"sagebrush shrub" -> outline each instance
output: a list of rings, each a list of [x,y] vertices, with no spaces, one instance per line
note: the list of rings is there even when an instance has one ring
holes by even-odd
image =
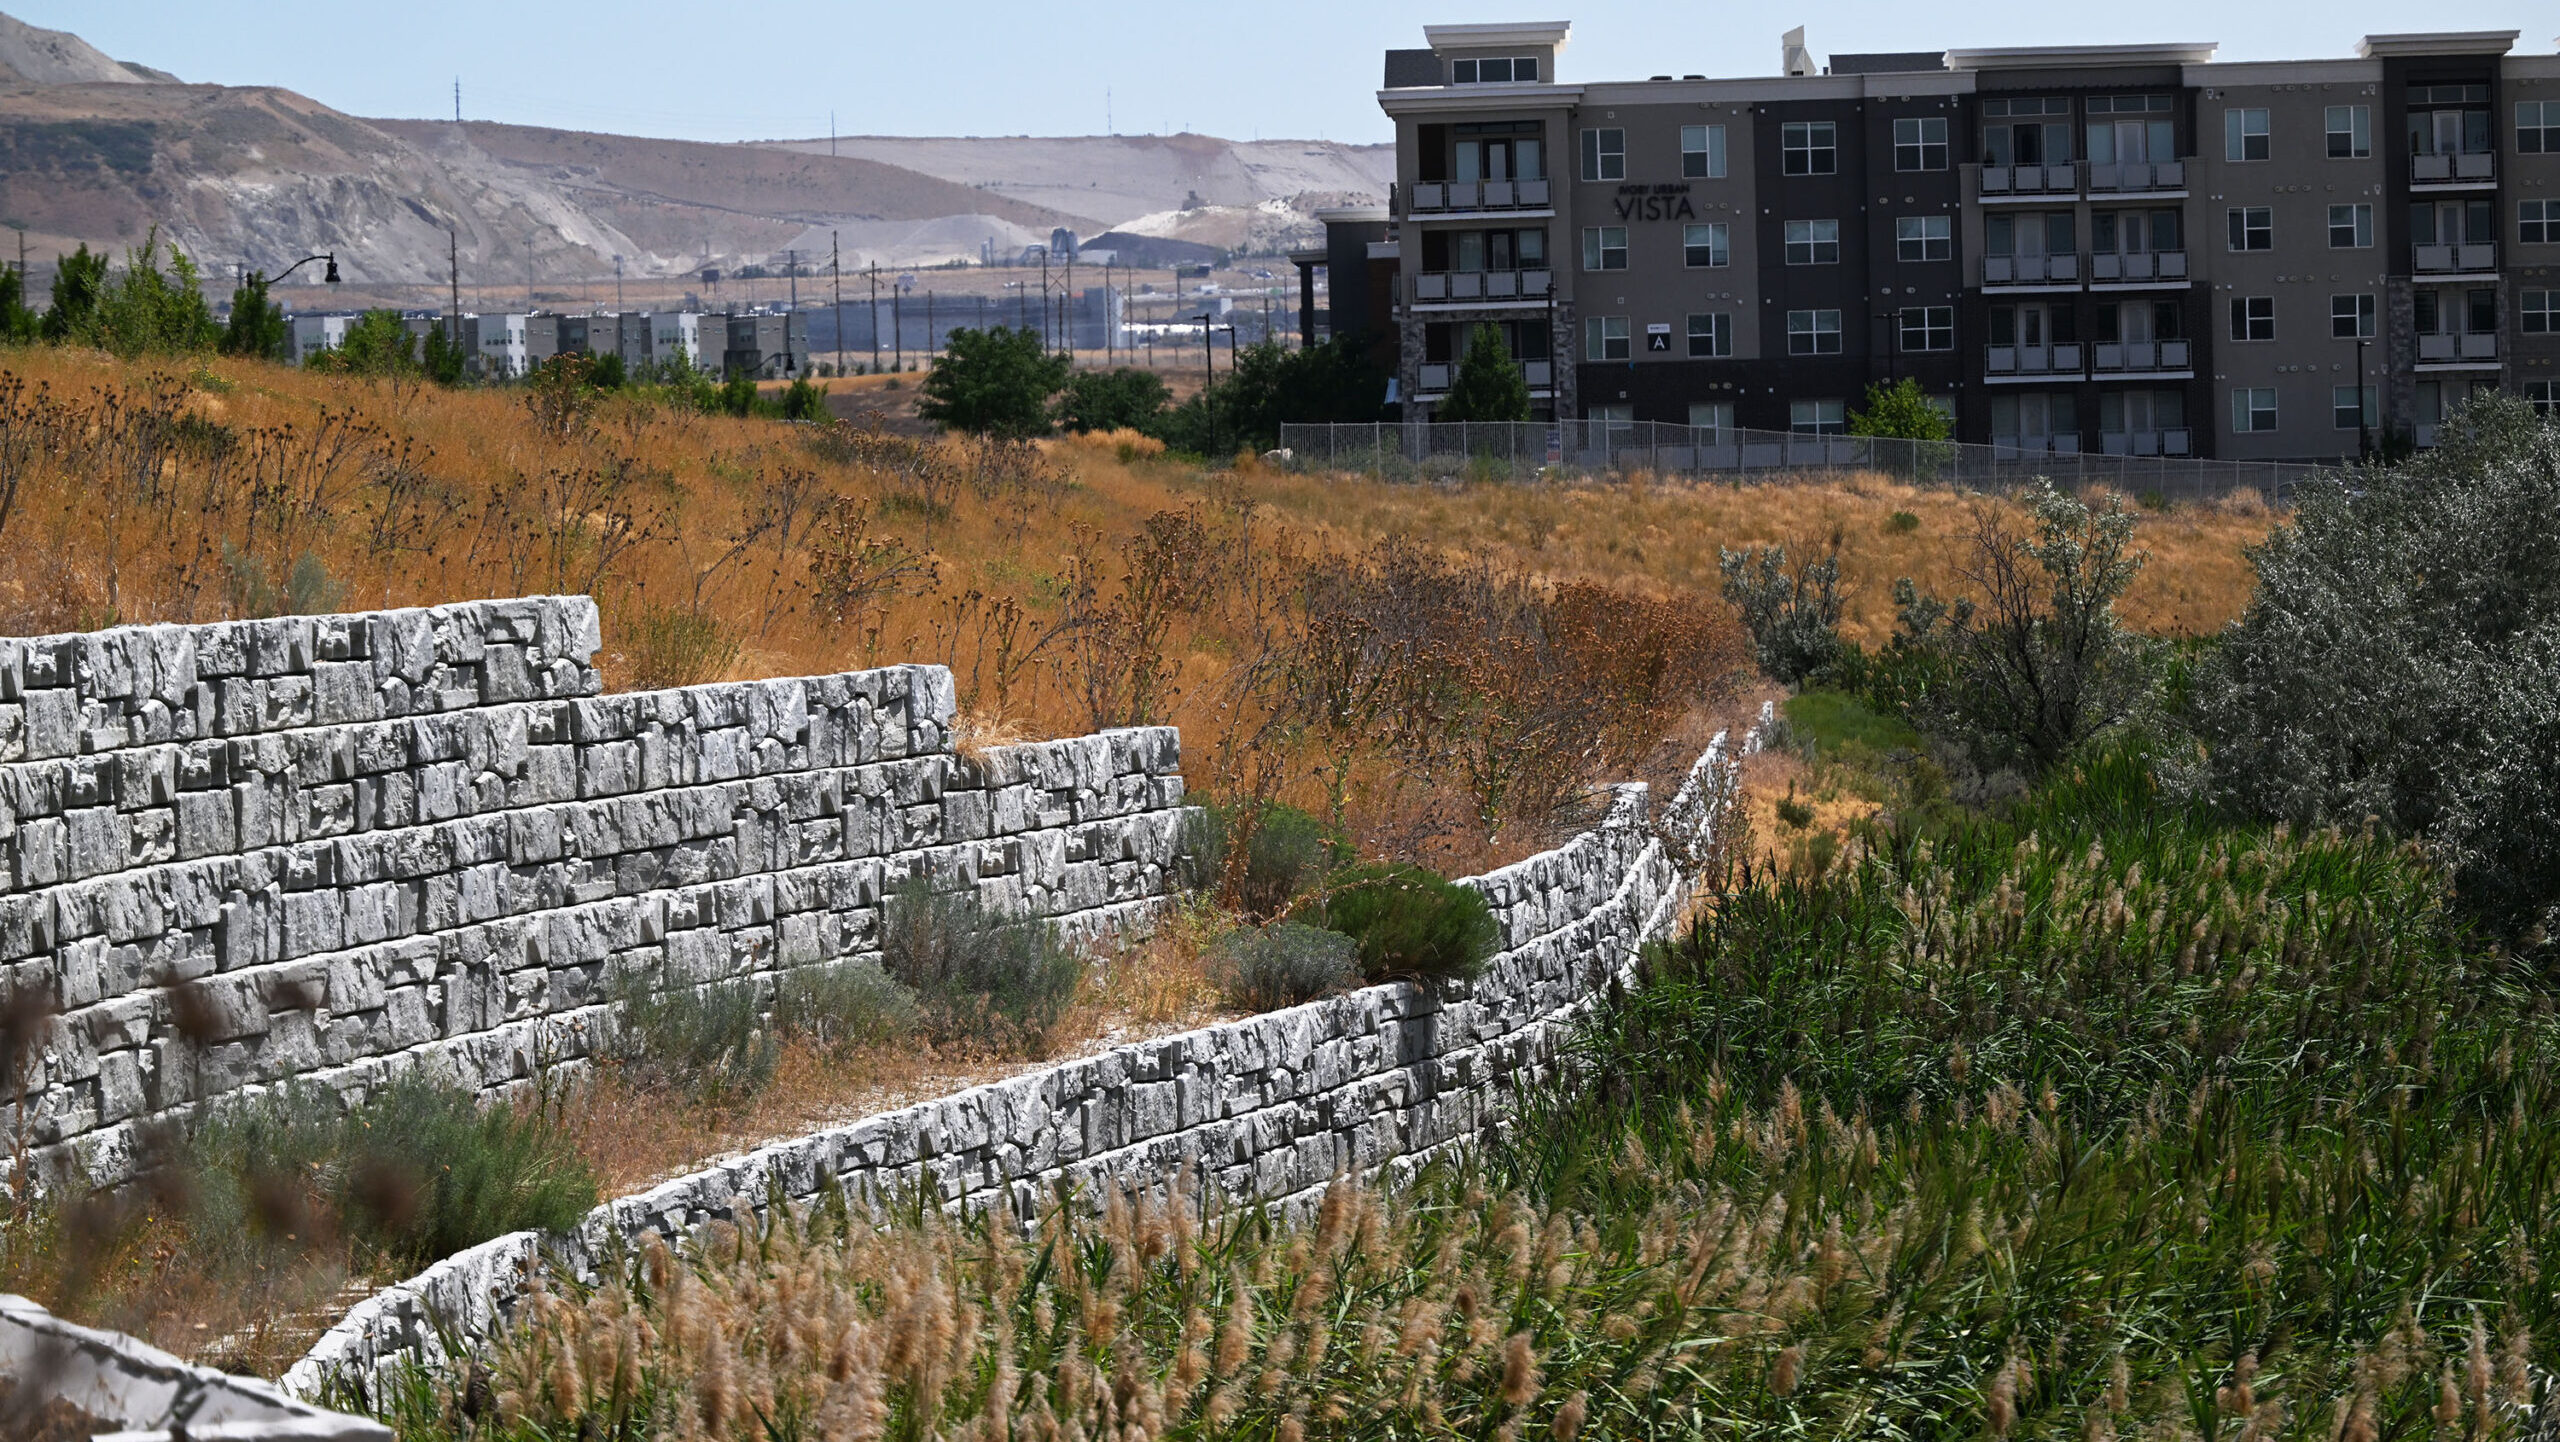
[[[1311,1000],[1355,983],[1360,977],[1357,942],[1344,933],[1283,920],[1262,926],[1241,928],[1220,938],[1210,949],[1209,978],[1229,1004],[1255,1011],[1275,1010]]]
[[[1227,899],[1245,916],[1258,921],[1278,915],[1300,896],[1317,888],[1347,847],[1321,820],[1295,807],[1267,802],[1254,811],[1210,801],[1185,819],[1183,879],[1193,890],[1232,889]],[[1235,857],[1232,844],[1238,832],[1246,833],[1242,857]]]
[[[196,1244],[222,1249],[262,1242],[307,1246],[334,1232],[405,1267],[415,1267],[508,1232],[532,1228],[569,1230],[597,1203],[597,1180],[550,1116],[500,1104],[484,1110],[467,1089],[414,1072],[384,1085],[354,1107],[315,1088],[293,1087],[218,1108],[187,1138],[179,1158]]]
[[[1830,662],[1842,646],[1838,631],[1843,609],[1839,588],[1839,538],[1835,536],[1827,552],[1816,554],[1810,546],[1800,545],[1791,560],[1787,546],[1748,547],[1740,553],[1719,547],[1719,568],[1723,577],[1722,595],[1735,607],[1751,636],[1760,669],[1773,679],[1789,685],[1800,683]]]
[[[986,1041],[1001,1047],[1039,1048],[1072,1001],[1085,969],[1083,959],[1062,943],[1052,925],[1033,919],[1003,915],[986,906],[973,891],[938,892],[923,878],[913,878],[889,894],[882,908],[882,964],[889,975],[918,994],[931,1030],[940,1039]]]
[[[917,1033],[925,1024],[924,1010],[914,990],[891,977],[879,963],[867,960],[796,968],[779,982],[772,1019],[775,1029],[804,1038],[828,1052],[886,1044]]]
[[[1415,865],[1361,867],[1329,889],[1315,915],[1325,927],[1353,937],[1363,973],[1373,981],[1395,976],[1471,979],[1479,974],[1499,943],[1499,927],[1481,894]]]
[[[606,1048],[639,1082],[676,1090],[712,1105],[736,1104],[752,1097],[770,1082],[779,1055],[779,1042],[765,1022],[753,982],[735,981],[695,985],[668,979],[664,968],[628,968],[616,974],[607,991],[614,1012]]]

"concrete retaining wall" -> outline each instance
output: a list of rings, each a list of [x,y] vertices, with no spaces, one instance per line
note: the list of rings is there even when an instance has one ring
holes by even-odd
[[[880,895],[912,874],[1084,930],[1150,907],[1169,892],[1182,810],[1177,735],[1163,727],[955,755],[951,676],[932,666],[605,696],[590,662],[600,638],[587,597],[547,597],[377,613],[0,641],[0,977],[55,1010],[27,1077],[25,1124],[37,1170],[111,1184],[132,1174],[147,1125],[213,1099],[297,1080],[357,1093],[394,1069],[428,1062],[487,1092],[584,1059],[611,968],[664,962],[677,980],[772,979],[789,967],[875,952]],[[15,1099],[0,1108],[0,1133],[18,1134]]]
[[[273,1384],[194,1365],[129,1337],[66,1323],[23,1297],[0,1293],[0,1374],[19,1384],[7,1413],[0,1413],[0,1435],[32,1435],[32,1412],[56,1397],[109,1426],[115,1442],[186,1442],[187,1438],[266,1442],[393,1442],[392,1430],[378,1423],[321,1409],[281,1393]]]
[[[440,1360],[439,1324],[457,1337],[481,1337],[503,1321],[535,1265],[593,1279],[600,1259],[650,1230],[674,1238],[710,1220],[735,1218],[765,1206],[773,1188],[801,1204],[834,1187],[862,1196],[921,1186],[946,1206],[1002,1207],[1025,1218],[1060,1185],[1161,1185],[1186,1168],[1218,1199],[1290,1204],[1310,1200],[1337,1175],[1407,1168],[1481,1133],[1513,1089],[1548,1064],[1559,1031],[1676,920],[1729,796],[1734,764],[1720,736],[1658,817],[1642,784],[1617,787],[1604,823],[1556,849],[1473,880],[1501,923],[1501,951],[1479,981],[1438,987],[1394,983],[1112,1051],[772,1146],[596,1209],[573,1237],[510,1234],[454,1256],[360,1304],[286,1375],[287,1390],[315,1397],[333,1380],[361,1385],[405,1359]]]

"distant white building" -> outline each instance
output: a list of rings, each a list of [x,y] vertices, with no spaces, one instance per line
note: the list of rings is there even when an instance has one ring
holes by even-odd
[[[483,375],[500,379],[520,377],[528,373],[530,365],[527,337],[529,314],[482,314],[466,319],[473,354]]]
[[[292,358],[294,365],[305,365],[321,353],[340,348],[344,343],[347,329],[358,317],[347,314],[328,315],[294,315],[290,323]]]
[[[722,313],[689,312],[655,312],[626,321],[626,336],[636,329],[646,336],[640,359],[651,365],[666,365],[682,355],[694,369],[719,375],[723,367],[728,347],[729,318]],[[626,339],[626,355],[632,348]]]

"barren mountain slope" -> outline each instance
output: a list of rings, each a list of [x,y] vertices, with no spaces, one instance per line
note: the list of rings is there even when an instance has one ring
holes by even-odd
[[[37,28],[0,13],[0,84],[54,85],[92,83],[141,84],[175,80],[166,73],[114,60],[71,33]]]

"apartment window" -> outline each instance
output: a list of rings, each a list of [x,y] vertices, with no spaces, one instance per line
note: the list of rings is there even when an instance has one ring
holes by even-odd
[[[1622,180],[1625,176],[1625,146],[1623,128],[1586,129],[1581,132],[1582,164],[1582,179],[1586,181]]]
[[[1905,352],[1946,351],[1954,349],[1954,308],[1950,306],[1903,307],[1899,313],[1899,331],[1900,349]]]
[[[1726,223],[1708,223],[1684,225],[1684,264],[1691,268],[1723,267],[1729,264],[1729,231]]]
[[[1836,167],[1836,126],[1834,122],[1787,122],[1782,127],[1782,174],[1793,176],[1834,174]]]
[[[2354,430],[2378,425],[2378,387],[2343,385],[2332,387],[2333,403],[2333,429]]]
[[[1632,405],[1625,403],[1589,405],[1585,409],[1585,418],[1590,421],[1601,423],[1612,429],[1631,427],[1634,419]]]
[[[2174,99],[2166,94],[2091,96],[2085,101],[2087,146],[2085,158],[2095,164],[2163,162],[2176,159],[2173,121]]]
[[[1537,121],[1469,122],[1456,126],[1453,174],[1447,178],[1461,182],[1545,179],[1542,123]]]
[[[2230,108],[2225,110],[2226,160],[2232,162],[2264,161],[2270,159],[2270,111],[2263,108]]]
[[[2234,341],[2272,341],[2275,337],[2274,297],[2234,297],[2230,303],[2230,338]]]
[[[2519,328],[2521,332],[2535,334],[2560,334],[2560,291],[2544,290],[2527,290],[2519,294]]]
[[[2373,339],[2377,333],[2377,298],[2371,294],[2334,294],[2331,299],[2333,338],[2352,339]]]
[[[1465,59],[1454,61],[1452,69],[1452,84],[1534,82],[1539,79],[1539,60],[1535,57],[1509,57],[1505,58]]]
[[[1624,270],[1628,264],[1627,228],[1622,226],[1594,226],[1582,228],[1582,268],[1586,271]]]
[[[2369,204],[2346,204],[2328,206],[2329,241],[2331,248],[2364,248],[2373,245],[2373,207]]]
[[[2468,332],[2483,335],[2493,334],[2497,328],[2497,293],[2494,289],[2480,288],[2465,291]]]
[[[2560,243],[2560,201],[2544,200],[2527,200],[2519,203],[2519,241],[2523,243]]]
[[[1841,353],[1841,312],[1836,309],[1806,309],[1787,312],[1789,355],[1832,355]]]
[[[1946,170],[1949,160],[1947,120],[1943,117],[1909,117],[1894,120],[1895,169],[1904,172]]]
[[[1726,358],[1732,354],[1732,317],[1730,313],[1690,314],[1687,318],[1687,355],[1692,358]]]
[[[1785,222],[1785,264],[1792,265],[1835,264],[1839,262],[1839,222],[1834,219]]]
[[[2560,381],[2546,380],[2527,381],[2523,387],[2524,398],[2536,413],[2545,417],[2560,416]]]
[[[1723,433],[1734,429],[1734,407],[1731,401],[1692,402],[1688,408],[1688,423],[1691,427],[1710,433],[1700,438],[1705,444],[1718,444]]]
[[[2560,100],[2533,102],[2522,102],[2516,105],[2516,149],[2521,153],[2560,153]]]
[[[2371,154],[2371,112],[2368,106],[2326,106],[2324,113],[2328,158],[2368,158]]]
[[[2228,248],[2234,252],[2272,250],[2272,207],[2232,207],[2227,212]]]
[[[2235,433],[2273,432],[2277,425],[2277,410],[2276,391],[2272,388],[2256,388],[2240,387],[2232,390],[2232,425]]]
[[[1680,127],[1683,178],[1724,178],[1727,174],[1726,127],[1722,125],[1691,125]]]
[[[1797,434],[1831,435],[1846,433],[1845,401],[1838,399],[1793,400],[1790,404],[1790,431]]]
[[[1952,218],[1944,215],[1898,217],[1896,221],[1897,259],[1904,262],[1944,261],[1952,257]]]
[[[1979,106],[1983,118],[1982,163],[1994,166],[2064,164],[2072,160],[2071,101],[2063,97],[2023,98],[1986,98]]]
[[[1584,358],[1589,361],[1626,360],[1631,358],[1629,319],[1622,316],[1596,316],[1584,318]]]

